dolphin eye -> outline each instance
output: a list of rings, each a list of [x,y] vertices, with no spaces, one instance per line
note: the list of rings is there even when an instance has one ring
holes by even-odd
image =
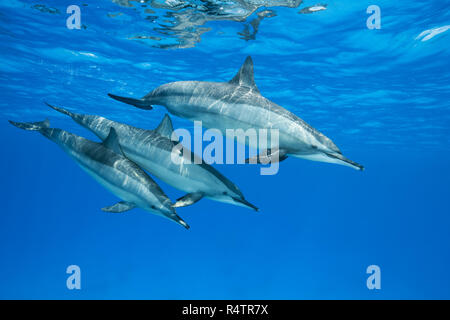
[[[223,193],[224,195],[228,195],[228,194],[225,190]]]
[[[152,205],[151,207],[152,209],[156,209],[156,206]]]
[[[318,147],[314,145],[310,146],[314,149],[318,149]]]

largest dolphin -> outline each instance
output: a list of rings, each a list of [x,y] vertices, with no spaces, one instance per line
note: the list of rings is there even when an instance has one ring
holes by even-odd
[[[134,162],[158,178],[170,185],[188,193],[175,203],[174,207],[178,207],[190,205],[205,197],[221,202],[229,203],[250,208],[258,211],[258,208],[246,200],[244,196],[237,186],[211,166],[201,161],[190,161],[192,155],[184,154],[178,157],[177,161],[173,161],[173,153],[178,142],[172,140],[173,126],[170,118],[167,114],[155,130],[146,130],[110,120],[100,116],[75,113],[62,108],[47,104],[53,109],[69,116],[76,122],[92,132],[103,140],[107,137],[110,128],[114,128],[118,135],[119,142],[125,155]],[[184,148],[183,153],[190,152]]]
[[[122,200],[116,204],[102,209],[107,212],[124,212],[137,207],[172,220],[188,229],[189,227],[176,213],[170,200],[153,180],[138,166],[123,155],[117,137],[115,129],[111,128],[107,137],[103,143],[97,143],[60,129],[49,127],[49,120],[31,123],[9,122],[17,127],[26,130],[38,131],[44,136],[58,145],[83,169],[102,185]]]
[[[279,142],[277,148],[273,148],[262,153],[271,161],[283,160],[290,156],[317,161],[335,163],[345,165],[363,171],[363,166],[344,157],[338,147],[327,137],[318,131],[294,114],[269,100],[261,95],[254,81],[253,64],[251,57],[247,57],[244,63],[233,79],[227,82],[179,81],[161,85],[140,99],[136,99],[109,94],[110,97],[143,109],[152,109],[152,105],[161,105],[166,107],[169,112],[177,116],[191,120],[200,120],[205,127],[218,129],[225,135],[229,132],[225,129],[277,129],[279,133]],[[252,146],[249,138],[252,148],[258,148],[257,144]]]

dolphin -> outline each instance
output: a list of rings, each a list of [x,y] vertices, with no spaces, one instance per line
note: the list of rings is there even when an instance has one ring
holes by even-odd
[[[170,117],[166,114],[156,130],[145,130],[110,120],[100,116],[74,113],[62,108],[46,104],[55,110],[69,116],[76,122],[96,135],[103,140],[107,137],[110,128],[114,128],[118,135],[119,142],[126,157],[130,159],[151,174],[168,184],[188,194],[178,199],[173,207],[179,207],[191,205],[205,197],[216,201],[228,203],[253,209],[258,212],[257,207],[247,201],[238,187],[215,169],[198,158],[192,161],[192,157],[198,157],[192,153],[187,155],[188,150],[183,148],[183,154],[176,155],[179,161],[173,161],[172,157],[178,143],[173,132],[173,126]]]
[[[218,129],[227,136],[227,129],[277,129],[279,133],[279,142],[276,148],[260,150],[260,156],[256,160],[262,163],[281,161],[290,156],[323,162],[335,163],[348,166],[358,170],[363,170],[363,166],[346,158],[335,144],[327,137],[291,112],[262,96],[254,81],[253,63],[249,55],[234,78],[228,82],[178,81],[161,85],[140,99],[107,94],[112,98],[142,109],[151,110],[153,105],[162,105],[172,114],[192,121],[196,120],[201,121],[205,127]],[[256,149],[259,147],[251,141],[246,141],[250,146]],[[252,158],[246,161],[251,162]]]
[[[101,143],[94,142],[66,131],[56,128],[50,128],[49,120],[39,122],[23,123],[9,121],[12,125],[25,130],[37,131],[47,138],[60,146],[77,164],[102,185],[122,200],[114,205],[102,208],[103,211],[118,213],[127,211],[137,207],[169,219],[189,229],[189,225],[177,215],[170,200],[153,179],[149,176],[138,166],[123,155],[115,129],[111,128],[105,140]]]

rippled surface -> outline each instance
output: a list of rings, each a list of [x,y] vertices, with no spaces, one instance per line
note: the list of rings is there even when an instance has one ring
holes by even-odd
[[[131,39],[149,40],[150,43],[157,41],[154,45],[161,48],[189,48],[200,42],[201,34],[215,28],[211,22],[211,27],[205,27],[204,25],[210,22],[219,21],[234,21],[241,22],[245,20],[261,7],[287,7],[294,8],[299,6],[303,0],[226,0],[222,1],[218,0],[214,1],[210,0],[190,0],[186,1],[178,0],[159,0],[143,1],[113,0],[113,2],[123,7],[132,8],[140,17],[158,26],[149,28],[148,34],[139,34]],[[248,40],[253,39],[257,31],[261,19],[268,16],[268,12],[263,10],[257,13],[255,18],[246,24],[242,35],[244,39]],[[125,15],[123,9],[114,15],[116,17]],[[248,31],[249,25],[253,27],[253,34]],[[159,15],[155,9],[160,9],[163,11]],[[158,36],[150,35],[156,33]],[[176,42],[171,41],[174,38]],[[275,14],[270,11],[271,15]]]

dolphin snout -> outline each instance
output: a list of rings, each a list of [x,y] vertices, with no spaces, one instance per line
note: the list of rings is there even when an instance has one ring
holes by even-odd
[[[364,166],[345,157],[340,153],[329,153],[325,152],[324,154],[328,157],[332,159],[334,159],[340,162],[344,162],[342,164],[349,166],[357,170],[363,171],[364,170]]]
[[[249,202],[244,198],[243,197],[241,198],[233,198],[233,200],[239,203],[256,211],[259,211],[259,208]]]
[[[169,218],[178,224],[182,226],[187,229],[190,229],[190,226],[179,216],[175,213],[176,214],[172,214]]]
[[[175,209],[171,206],[170,207],[166,209],[170,211],[170,212],[165,214],[167,217],[175,222],[180,225],[187,229],[190,229],[190,226],[177,214]]]
[[[178,215],[175,210],[171,205],[168,206],[164,204],[160,207],[153,205],[149,208],[149,211],[169,219],[182,226],[189,230],[190,226],[179,216]],[[166,202],[170,204],[170,201]]]
[[[181,225],[187,229],[190,229],[190,226],[183,220],[179,217],[177,216],[179,220],[177,222]]]

